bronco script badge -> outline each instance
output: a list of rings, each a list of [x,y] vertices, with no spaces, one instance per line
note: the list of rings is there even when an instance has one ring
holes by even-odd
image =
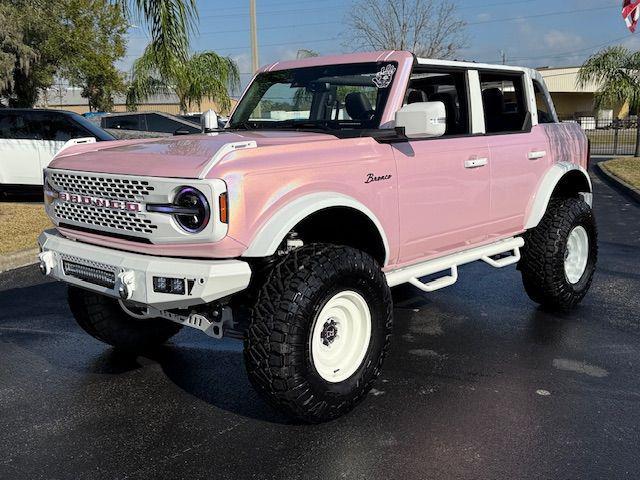
[[[367,184],[374,182],[382,181],[391,179],[392,177],[393,176],[389,174],[381,176],[375,176],[374,174],[370,173],[368,173],[366,179],[364,183]]]

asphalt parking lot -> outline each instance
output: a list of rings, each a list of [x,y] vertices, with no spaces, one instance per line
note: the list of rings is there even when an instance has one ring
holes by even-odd
[[[542,312],[526,297],[516,268],[497,271],[480,264],[463,267],[458,285],[426,296],[407,286],[394,291],[396,327],[392,350],[380,381],[362,405],[348,416],[328,424],[316,426],[294,425],[264,404],[250,387],[243,368],[240,342],[212,340],[196,331],[184,330],[170,344],[144,357],[121,355],[85,334],[75,324],[66,305],[65,286],[43,280],[34,266],[0,275],[0,479],[243,479],[248,478],[305,479],[404,479],[620,479],[640,476],[640,210],[594,175],[596,211],[600,229],[600,264],[590,293],[578,309],[563,317]]]

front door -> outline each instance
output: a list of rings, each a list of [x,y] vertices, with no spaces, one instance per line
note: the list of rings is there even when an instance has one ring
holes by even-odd
[[[413,73],[407,95],[407,103],[418,101],[439,101],[444,103],[447,116],[446,134],[442,137],[429,139],[413,139],[408,142],[394,145],[398,176],[400,230],[401,243],[399,264],[416,263],[426,258],[454,250],[462,249],[481,242],[487,238],[487,226],[490,203],[490,176],[489,153],[485,136],[470,136],[471,128],[467,72],[463,70],[444,70],[417,66]]]
[[[27,185],[38,184],[41,178],[40,167],[40,149],[28,119],[21,111],[8,111],[4,112],[0,111],[0,182],[4,184]]]

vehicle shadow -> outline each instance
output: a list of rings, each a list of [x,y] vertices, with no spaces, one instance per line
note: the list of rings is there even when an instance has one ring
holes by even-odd
[[[30,188],[25,189],[15,190],[4,192],[0,192],[0,202],[5,203],[43,203],[43,198],[42,187],[32,189]]]
[[[185,348],[181,346],[177,348],[165,347],[154,352],[150,357],[159,364],[169,379],[184,391],[201,400],[220,409],[239,415],[272,423],[283,424],[295,424],[296,422],[278,412],[267,404],[252,387],[247,377],[241,351],[217,350],[206,348]]]
[[[144,367],[145,362],[149,361],[157,363],[170,381],[188,394],[216,408],[238,415],[267,422],[286,425],[296,424],[296,422],[281,414],[267,404],[252,387],[245,372],[242,353],[226,349],[202,348],[168,344],[139,354],[130,353],[110,348],[92,362],[88,369],[92,374],[121,374]]]

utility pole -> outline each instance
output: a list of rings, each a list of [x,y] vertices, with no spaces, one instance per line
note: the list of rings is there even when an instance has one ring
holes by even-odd
[[[258,44],[257,31],[256,4],[256,0],[250,0],[250,21],[251,39],[252,61],[252,70],[254,74],[256,73],[259,68]]]
[[[503,50],[500,51],[500,52],[502,59],[502,64],[505,65],[506,65],[507,56],[505,51]]]

